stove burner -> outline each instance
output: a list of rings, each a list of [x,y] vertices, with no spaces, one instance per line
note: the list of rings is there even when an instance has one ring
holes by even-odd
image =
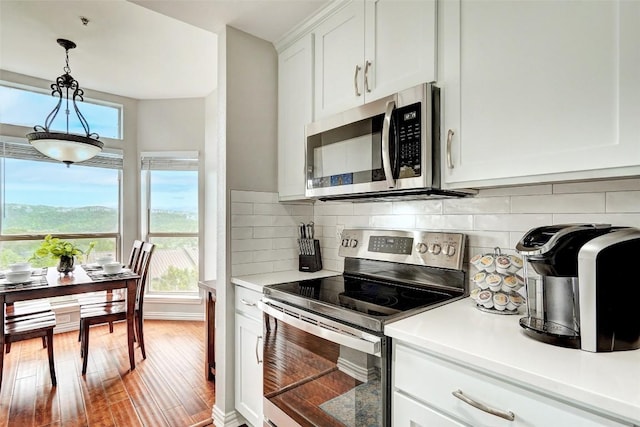
[[[391,307],[395,306],[398,302],[398,297],[391,295],[372,295],[371,293],[364,291],[349,291],[342,294],[347,297],[365,302],[376,305],[386,307]]]

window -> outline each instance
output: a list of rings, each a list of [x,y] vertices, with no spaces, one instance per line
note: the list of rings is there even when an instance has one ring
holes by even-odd
[[[156,245],[152,259],[147,287],[150,294],[194,294],[198,292],[197,283],[199,275],[199,193],[198,160],[197,153],[142,153],[143,216],[146,239]]]
[[[122,156],[117,153],[102,153],[95,158],[68,168],[63,164],[46,158],[25,141],[14,138],[0,137],[0,269],[11,263],[28,260],[42,239],[48,234],[75,242],[83,249],[88,248],[90,242],[97,242],[91,256],[110,253],[117,256],[120,239],[120,205]],[[54,266],[56,261],[48,259],[33,261],[33,266]],[[91,261],[84,258],[81,262]]]
[[[15,86],[10,86],[4,83],[0,83],[0,122],[2,123],[32,128],[36,125],[44,126],[45,120],[56,104],[58,99],[49,93],[36,91],[36,89],[25,89]],[[104,102],[90,102],[86,99],[82,102],[78,102],[78,107],[83,115],[90,125],[91,131],[96,133],[102,137],[116,139],[122,139],[121,124],[122,106]],[[66,131],[66,117],[63,106],[51,126],[51,130]],[[69,132],[73,133],[84,134],[84,130],[76,115],[72,112],[69,116]]]

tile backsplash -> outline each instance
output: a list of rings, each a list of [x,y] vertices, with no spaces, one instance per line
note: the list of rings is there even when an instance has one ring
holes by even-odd
[[[360,203],[342,202],[316,202],[312,204],[278,203],[277,193],[232,191],[232,274],[237,275],[297,269],[296,224],[313,219],[316,225],[316,237],[321,240],[324,268],[342,271],[343,261],[337,254],[340,232],[345,228],[415,229],[462,232],[468,236],[466,260],[472,254],[491,251],[497,246],[507,253],[513,253],[513,248],[526,231],[536,226],[580,222],[593,222],[640,227],[640,179],[617,180],[551,184],[485,189],[473,198]]]

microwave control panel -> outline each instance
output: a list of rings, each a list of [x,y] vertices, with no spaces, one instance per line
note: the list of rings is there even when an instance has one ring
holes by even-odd
[[[399,170],[397,173],[399,178],[412,177],[421,175],[422,139],[421,118],[421,104],[420,102],[411,105],[397,108],[395,112],[398,140],[398,150],[399,162],[398,160]]]

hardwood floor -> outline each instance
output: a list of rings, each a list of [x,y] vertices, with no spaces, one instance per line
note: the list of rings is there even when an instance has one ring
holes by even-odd
[[[136,343],[136,369],[130,373],[126,341],[126,324],[116,323],[113,334],[109,334],[107,326],[92,327],[89,345],[89,359],[86,377],[81,375],[82,362],[77,331],[54,335],[55,361],[58,387],[51,387],[46,349],[42,348],[41,340],[35,339],[14,343],[9,354],[5,356],[4,376],[0,396],[0,427],[11,426],[27,427],[32,426],[88,426],[92,427],[127,426],[174,427],[189,426],[210,418],[215,396],[214,382],[205,381],[204,360],[204,322],[145,320],[145,340],[147,359],[143,360]]]

